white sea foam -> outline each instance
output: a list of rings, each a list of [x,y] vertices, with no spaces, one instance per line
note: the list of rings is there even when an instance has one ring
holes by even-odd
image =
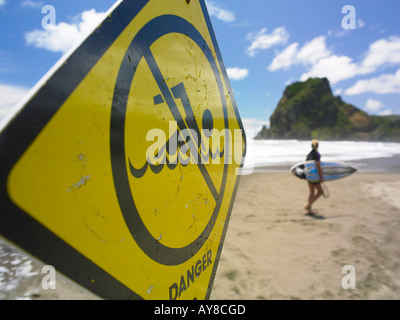
[[[283,166],[289,166],[301,161],[305,160],[306,156],[311,150],[311,141],[285,140],[258,140],[248,139],[247,144],[247,153],[244,166],[247,170],[253,168]],[[372,142],[337,141],[320,141],[319,146],[319,151],[322,157],[321,161],[348,162],[359,161],[365,159],[389,158],[400,154],[400,143]]]

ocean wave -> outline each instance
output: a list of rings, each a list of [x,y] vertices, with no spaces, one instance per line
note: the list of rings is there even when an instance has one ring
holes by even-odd
[[[311,149],[311,142],[294,140],[256,140],[248,139],[247,144],[247,152],[244,167],[251,167],[282,166],[290,165],[304,160]],[[400,143],[376,142],[340,141],[320,141],[319,146],[322,161],[345,162],[367,159],[390,158],[400,154]]]

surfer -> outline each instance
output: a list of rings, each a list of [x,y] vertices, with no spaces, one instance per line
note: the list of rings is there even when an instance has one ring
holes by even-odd
[[[311,147],[312,145],[312,150],[307,156],[306,161],[313,160],[315,161],[316,167],[320,177],[320,181],[316,182],[312,182],[308,181],[309,191],[308,203],[305,207],[306,211],[307,209],[307,214],[315,214],[312,210],[312,205],[322,194],[323,196],[323,191],[321,185],[324,181],[323,173],[322,172],[321,165],[320,161],[321,157],[320,153],[318,152],[318,148],[319,142],[315,138],[312,142]]]

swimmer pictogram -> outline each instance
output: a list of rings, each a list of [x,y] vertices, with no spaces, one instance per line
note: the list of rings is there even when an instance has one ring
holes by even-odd
[[[164,146],[162,146],[158,152],[157,156],[158,158],[160,153],[164,155],[163,160],[158,164],[154,164],[148,158],[141,168],[135,168],[129,159],[130,173],[136,178],[141,178],[146,172],[149,167],[153,173],[158,174],[165,166],[172,171],[177,167],[178,162],[185,167],[190,163],[189,158],[181,162],[178,153],[182,146],[186,144],[188,139],[194,142],[195,152],[190,156],[194,157],[192,162],[196,164],[200,162],[204,163],[208,163],[210,159],[213,160],[224,157],[224,148],[218,145],[213,153],[209,143],[205,143],[201,137],[211,138],[213,131],[213,119],[211,111],[207,109],[203,112],[202,121],[203,126],[201,130],[198,128],[186,90],[182,82],[171,89],[175,99],[181,99],[186,112],[186,116],[185,123],[193,126],[186,125],[184,131],[191,134],[185,137],[181,135],[180,130],[175,130]],[[154,96],[154,104],[156,105],[165,102],[161,95]],[[175,119],[176,124],[179,119]]]
[[[178,16],[170,15],[163,15],[155,18],[147,23],[133,39],[128,49],[121,65],[115,88],[112,110],[110,131],[111,129],[110,141],[112,165],[115,186],[119,202],[125,221],[135,240],[141,248],[151,259],[166,265],[174,265],[182,263],[191,258],[202,246],[207,239],[213,228],[220,209],[226,185],[228,169],[228,163],[223,163],[221,184],[217,188],[205,164],[199,159],[196,164],[215,202],[215,206],[203,230],[195,240],[183,247],[175,248],[165,245],[149,232],[135,203],[135,195],[130,192],[129,175],[138,178],[142,178],[147,174],[149,165],[153,173],[159,173],[165,165],[172,170],[177,167],[177,163],[172,163],[167,160],[165,164],[156,165],[147,162],[141,167],[136,169],[126,155],[125,144],[125,117],[120,115],[126,112],[131,86],[139,63],[143,58],[156,82],[160,93],[154,96],[152,101],[153,107],[165,102],[177,126],[177,136],[185,131],[196,132],[200,137],[201,131],[197,123],[185,85],[181,82],[171,88],[167,86],[166,76],[162,74],[156,58],[151,49],[152,45],[164,36],[170,34],[180,34],[188,38],[196,44],[207,61],[214,78],[214,84],[217,88],[223,115],[225,129],[229,129],[228,112],[221,76],[214,57],[206,41],[197,29],[186,20]],[[205,120],[204,127],[212,130],[213,120],[211,112],[204,110],[203,116]],[[229,155],[229,144],[225,144],[224,149],[210,155],[215,158]],[[177,104],[177,100],[181,101],[186,115],[182,116]],[[200,150],[201,144],[192,139],[196,150]],[[169,147],[170,139],[165,147]],[[203,156],[199,151],[199,157]],[[183,141],[182,145],[187,142]]]

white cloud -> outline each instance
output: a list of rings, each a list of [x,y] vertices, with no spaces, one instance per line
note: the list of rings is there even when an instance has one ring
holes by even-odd
[[[4,0],[0,0],[0,6],[2,6],[6,4],[6,1]]]
[[[105,17],[105,13],[101,12],[96,12],[94,8],[90,10],[85,11],[75,17],[73,23],[69,24],[64,22],[54,25],[50,25],[44,30],[35,30],[25,33],[25,38],[27,45],[32,45],[38,48],[42,48],[54,52],[61,52],[65,53],[67,51],[74,45],[90,34]]]
[[[343,90],[344,89],[339,88],[335,90],[334,95],[336,95],[336,96],[341,94]]]
[[[320,36],[306,43],[300,50],[298,49],[299,45],[298,43],[294,43],[290,45],[285,49],[281,52],[277,54],[268,68],[271,71],[275,71],[281,69],[287,70],[291,66],[297,64],[302,64],[306,66],[313,65],[322,59],[330,56],[331,54],[330,50],[327,49],[326,44],[326,36]]]
[[[368,99],[365,106],[365,110],[369,112],[377,112],[384,107],[383,103],[381,101],[372,99]]]
[[[287,86],[291,84],[295,81],[295,79],[293,76],[291,77],[285,82],[285,86]]]
[[[345,91],[345,95],[355,95],[367,92],[371,92],[379,94],[396,93],[400,93],[400,70],[399,68],[395,74],[384,74],[380,76],[366,80],[360,80],[356,82],[356,84]]]
[[[297,54],[297,59],[306,64],[310,64],[312,65],[316,63],[321,59],[325,58],[333,54],[327,49],[326,44],[326,36],[321,36],[316,38],[306,43]]]
[[[20,7],[23,8],[33,8],[38,9],[42,7],[43,5],[43,3],[39,1],[25,0],[21,3]]]
[[[311,77],[329,77],[330,82],[333,84],[344,79],[353,77],[357,72],[357,66],[349,57],[333,55],[326,45],[326,36],[320,36],[306,43],[299,49],[298,43],[294,43],[290,45],[280,53],[278,53],[271,63],[268,68],[270,71],[274,71],[282,69],[285,70],[294,65],[302,65],[310,68],[300,78],[301,82]]]
[[[268,127],[269,127],[270,123],[270,121],[251,118],[243,118],[242,121],[244,129],[246,133],[247,138],[253,139],[255,135],[259,132],[264,125]]]
[[[372,72],[376,71],[380,67],[386,65],[400,64],[400,37],[391,37],[388,39],[382,39],[378,40],[370,45],[369,49],[364,59],[361,64],[360,68],[366,72]]]
[[[269,66],[268,69],[271,71],[275,71],[281,69],[286,70],[291,66],[296,63],[296,57],[298,53],[298,43],[293,43],[283,50],[283,51],[276,55],[272,62]]]
[[[255,34],[251,32],[247,34],[246,39],[251,41],[251,45],[247,49],[248,55],[252,57],[256,55],[259,50],[264,50],[268,49],[273,46],[287,43],[289,36],[287,32],[284,27],[278,27],[268,34],[266,33],[267,29],[265,28],[261,29],[258,33]]]
[[[231,22],[235,21],[235,16],[233,12],[229,11],[218,6],[213,2],[209,1],[206,2],[206,3],[208,11],[210,15],[216,17],[216,18],[225,22]]]
[[[308,69],[299,79],[303,81],[311,77],[327,77],[333,85],[340,81],[353,78],[353,77],[372,73],[385,66],[400,64],[400,37],[392,37],[388,39],[381,39],[372,43],[361,61],[356,62],[351,58],[347,56],[335,54],[326,47],[326,36],[320,36],[303,45],[299,50],[299,43],[294,43],[290,45],[281,52],[277,54],[267,69],[271,71],[281,70],[286,70],[294,65],[303,65]]]
[[[383,116],[391,115],[393,114],[391,110],[390,109],[386,109],[388,110],[385,110],[379,113],[378,115]]]
[[[13,86],[4,84],[0,84],[0,120],[8,114],[24,97],[27,93],[28,89],[23,87]]]
[[[364,21],[361,19],[357,19],[357,26],[358,28],[362,28],[366,25]]]
[[[311,77],[327,77],[332,85],[345,79],[349,79],[353,77],[358,74],[357,64],[352,61],[352,59],[346,56],[342,56],[332,55],[332,56],[319,60],[305,73],[300,77],[300,81],[304,81]]]
[[[239,68],[235,67],[233,68],[227,68],[227,72],[230,79],[237,80],[241,80],[245,78],[249,75],[249,70],[245,68]]]

